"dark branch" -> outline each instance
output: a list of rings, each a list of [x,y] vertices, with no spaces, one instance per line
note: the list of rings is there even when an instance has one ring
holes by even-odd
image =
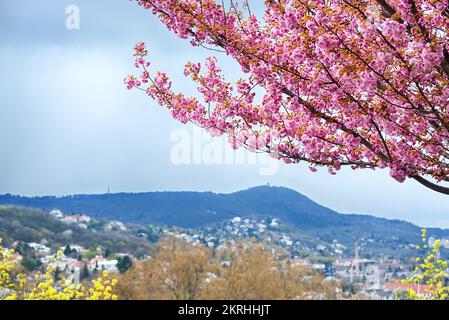
[[[416,175],[411,177],[412,178],[421,184],[430,189],[437,192],[447,195],[449,195],[449,189],[448,187],[444,187],[435,183],[429,181],[420,176]]]

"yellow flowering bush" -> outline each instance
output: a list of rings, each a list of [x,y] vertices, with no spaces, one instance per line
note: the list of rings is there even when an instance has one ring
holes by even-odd
[[[112,293],[113,289],[118,283],[117,279],[110,279],[107,271],[103,271],[103,277],[99,277],[95,280],[91,280],[93,285],[89,290],[86,296],[86,300],[117,300],[118,296]]]
[[[25,274],[21,273],[15,274],[15,270],[17,270],[18,262],[13,258],[14,250],[7,251],[3,249],[0,238],[0,300],[118,300],[118,296],[113,293],[114,289],[118,282],[117,279],[112,279],[107,271],[103,271],[101,276],[96,279],[92,280],[91,285],[87,287],[81,284],[76,285],[63,277],[57,280],[54,279],[56,267],[47,266],[45,273],[37,272],[33,278],[29,279]],[[59,260],[62,255],[62,251],[58,251],[56,259]]]
[[[10,299],[14,297],[13,294],[15,287],[13,276],[13,272],[16,267],[17,263],[13,258],[14,251],[12,250],[7,251],[3,249],[2,244],[2,239],[0,239],[0,299]],[[21,282],[21,280],[18,281]]]
[[[409,284],[424,285],[427,289],[421,290],[424,292],[417,292],[410,288],[407,291],[407,298],[415,300],[445,300],[449,299],[449,286],[447,285],[448,275],[448,266],[447,262],[440,259],[440,248],[441,244],[440,240],[436,240],[432,247],[428,248],[427,243],[427,236],[426,230],[422,230],[422,245],[417,247],[418,250],[425,250],[426,252],[425,256],[416,258],[417,265],[412,276],[403,280],[402,284]]]

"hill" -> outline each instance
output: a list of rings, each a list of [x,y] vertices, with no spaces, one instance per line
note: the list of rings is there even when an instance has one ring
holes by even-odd
[[[34,242],[39,243],[45,240],[51,247],[56,248],[70,244],[78,244],[88,248],[95,248],[100,245],[103,249],[108,249],[113,252],[131,252],[140,255],[147,254],[149,245],[145,240],[135,237],[130,234],[94,231],[83,229],[73,224],[66,224],[51,216],[45,211],[38,209],[8,206],[0,206],[0,237],[6,246],[10,245],[13,241]]]
[[[367,215],[342,214],[320,205],[303,195],[291,189],[280,187],[261,186],[228,194],[218,194],[210,192],[165,192],[123,193],[96,195],[79,195],[60,197],[49,196],[43,197],[25,197],[10,195],[0,195],[0,204],[16,205],[40,208],[49,210],[59,208],[65,212],[82,213],[97,217],[118,220],[125,222],[143,224],[157,224],[175,226],[187,228],[199,228],[237,216],[268,216],[278,218],[288,227],[307,236],[312,242],[314,238],[330,242],[335,238],[344,244],[353,245],[356,240],[362,238],[370,238],[378,247],[395,249],[395,246],[419,242],[420,228],[408,222],[379,218]],[[449,237],[449,230],[435,229],[429,229],[429,234],[439,237]]]

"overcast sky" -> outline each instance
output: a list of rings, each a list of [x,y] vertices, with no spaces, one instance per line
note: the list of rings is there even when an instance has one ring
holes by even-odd
[[[39,0],[0,0],[0,121],[0,193],[31,195],[94,193],[115,192],[134,192],[164,190],[210,190],[216,192],[228,192],[268,183],[292,188],[337,211],[351,213],[368,213],[384,217],[404,219],[425,226],[449,227],[449,197],[432,192],[412,181],[400,184],[391,179],[386,171],[361,171],[343,170],[333,177],[324,169],[312,174],[305,165],[287,165],[264,158],[237,160],[222,140],[210,140],[206,134],[199,141],[197,132],[172,120],[168,112],[137,91],[126,91],[122,79],[133,71],[132,48],[135,43],[142,40],[148,43],[154,68],[165,70],[173,78],[176,88],[195,95],[195,88],[182,74],[184,64],[190,60],[199,62],[212,53],[191,46],[170,33],[149,13],[128,0]],[[80,10],[80,30],[66,29],[67,5],[76,5]],[[239,67],[224,56],[218,56],[219,62],[231,78],[239,74]],[[192,164],[177,163],[188,156],[190,151]]]

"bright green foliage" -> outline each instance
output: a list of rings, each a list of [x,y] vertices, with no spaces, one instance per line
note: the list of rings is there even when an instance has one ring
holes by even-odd
[[[416,258],[417,265],[414,271],[414,275],[402,281],[403,284],[415,284],[424,285],[422,290],[418,292],[410,288],[407,291],[407,299],[420,300],[449,300],[449,289],[448,282],[449,278],[448,273],[448,266],[447,262],[440,259],[440,240],[436,240],[432,248],[428,248],[427,244],[427,235],[426,230],[422,230],[422,245],[415,247],[419,250],[425,252],[424,256]]]

